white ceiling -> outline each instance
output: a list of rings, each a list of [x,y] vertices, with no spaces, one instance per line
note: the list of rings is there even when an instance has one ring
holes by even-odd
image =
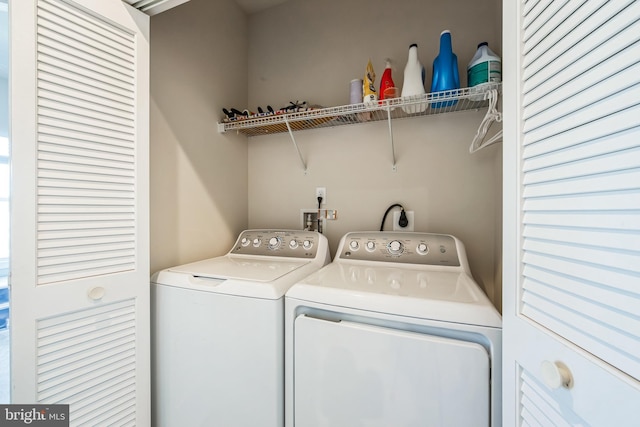
[[[264,10],[283,3],[289,0],[235,0],[247,14],[250,14]]]
[[[0,39],[0,77],[6,77],[8,74],[8,25],[7,0],[0,0]],[[185,3],[190,0],[122,0],[125,2],[137,8],[150,15],[154,15]],[[248,14],[255,13],[283,3],[289,0],[235,0],[242,9]]]
[[[182,4],[190,0],[122,0],[125,2],[152,16]],[[235,0],[242,9],[248,14],[255,13],[269,8],[285,2],[286,0]]]

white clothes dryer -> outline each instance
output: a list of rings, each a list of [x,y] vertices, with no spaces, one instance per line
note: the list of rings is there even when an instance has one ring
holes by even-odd
[[[383,426],[422,427],[497,427],[501,425],[501,316],[471,276],[463,244],[455,236],[412,232],[353,232],[342,238],[333,262],[302,280],[287,291],[285,302],[285,427]]]
[[[156,427],[197,426],[245,427],[249,426],[282,427],[284,420],[284,295],[290,286],[330,262],[327,239],[317,232],[286,230],[246,230],[241,233],[233,247],[226,255],[163,270],[153,275],[151,282],[152,308],[152,422]]]

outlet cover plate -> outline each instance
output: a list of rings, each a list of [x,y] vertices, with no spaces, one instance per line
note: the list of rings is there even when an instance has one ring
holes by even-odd
[[[414,211],[405,211],[408,221],[407,227],[401,228],[398,224],[400,217],[400,211],[393,211],[393,231],[414,231]]]

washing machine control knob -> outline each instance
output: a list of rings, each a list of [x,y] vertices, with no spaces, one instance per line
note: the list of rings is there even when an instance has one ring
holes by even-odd
[[[261,243],[261,239],[257,238],[254,238],[253,242],[253,246],[255,247],[259,247]]]
[[[269,249],[273,250],[278,249],[281,245],[282,247],[282,238],[278,237],[273,237],[269,239]]]
[[[375,245],[376,246],[374,241],[368,241],[366,244],[366,249],[371,252],[372,251],[375,249]]]
[[[246,237],[243,237],[241,240],[241,246],[245,247],[249,245],[250,243],[250,239]]]
[[[417,253],[421,255],[426,255],[429,251],[428,245],[425,243],[419,243],[417,247]]]
[[[268,248],[272,250],[278,249],[281,245],[282,241],[281,238],[275,237],[271,237],[269,240],[268,244]]]
[[[309,240],[304,240],[303,243],[303,248],[307,250],[311,249],[313,246],[313,241]]]
[[[404,249],[404,245],[400,241],[396,240],[394,240],[389,243],[387,247],[388,251],[391,255],[398,255],[402,254]]]
[[[295,249],[298,248],[299,245],[298,242],[294,239],[289,242],[289,246],[291,249]]]
[[[354,251],[358,250],[360,245],[358,241],[357,241],[354,240],[349,243],[349,248]]]

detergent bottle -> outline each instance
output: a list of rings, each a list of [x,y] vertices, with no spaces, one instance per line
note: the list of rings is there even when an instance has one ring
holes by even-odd
[[[397,89],[394,82],[392,78],[392,74],[391,63],[390,59],[386,59],[386,66],[381,79],[379,93],[379,100],[390,99],[397,97]]]
[[[501,60],[488,46],[488,42],[483,42],[478,45],[477,51],[468,65],[467,69],[468,85],[471,95],[469,99],[473,101],[480,101],[484,99],[484,90],[492,83],[497,83],[501,82]]]
[[[501,82],[501,60],[488,46],[488,42],[483,42],[478,45],[477,51],[467,67],[468,86],[471,87],[490,82]]]
[[[363,102],[366,104],[370,104],[376,102],[378,99],[378,95],[376,91],[374,83],[375,81],[375,73],[370,59],[369,59],[363,81]]]
[[[433,75],[432,79],[431,92],[438,92],[459,89],[460,85],[457,56],[453,53],[451,35],[450,30],[444,30],[440,36],[440,46],[439,53],[433,63]],[[452,106],[458,101],[453,99],[452,101],[433,103],[431,107],[438,108]]]
[[[408,58],[404,73],[404,80],[401,93],[402,98],[425,94],[425,89],[424,85],[425,79],[425,69],[418,57],[417,44],[411,44],[409,48]],[[413,114],[426,111],[427,106],[426,102],[416,102],[418,103],[403,106],[402,109],[409,114]]]

